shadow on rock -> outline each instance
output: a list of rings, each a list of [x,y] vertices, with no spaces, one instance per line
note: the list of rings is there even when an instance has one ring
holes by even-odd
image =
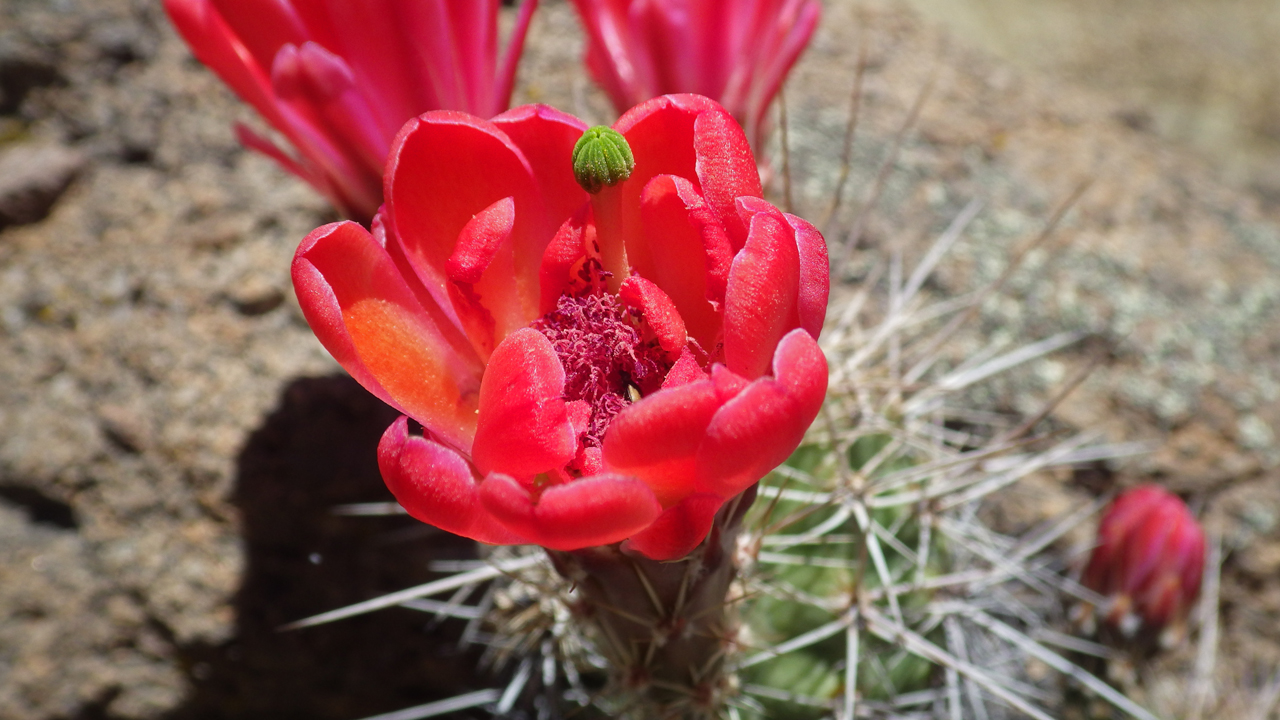
[[[346,503],[392,500],[378,474],[375,451],[380,435],[396,414],[345,376],[297,379],[284,390],[279,407],[249,439],[240,457],[234,502],[242,514],[247,559],[243,584],[233,602],[237,614],[235,636],[226,644],[181,649],[193,690],[189,702],[169,716],[169,720],[351,720],[427,702],[485,686],[475,675],[476,657],[455,650],[458,627],[430,628],[431,616],[399,607],[290,633],[276,630],[285,623],[430,580],[429,560],[474,556],[470,542],[435,530],[406,517],[354,517],[334,515],[333,507]]]

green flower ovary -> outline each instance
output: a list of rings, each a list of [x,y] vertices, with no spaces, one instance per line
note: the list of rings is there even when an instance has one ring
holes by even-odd
[[[597,126],[587,130],[576,143],[572,154],[575,179],[589,193],[594,194],[609,186],[615,185],[629,178],[635,164],[631,149],[622,135],[611,128],[604,126]]]

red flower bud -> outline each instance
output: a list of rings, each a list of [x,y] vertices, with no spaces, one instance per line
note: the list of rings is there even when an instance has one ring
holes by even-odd
[[[194,54],[295,147],[296,157],[243,126],[236,128],[244,145],[269,156],[327,196],[347,216],[368,222],[382,202],[382,173],[393,138],[406,121],[428,110],[453,109],[490,117],[509,105],[517,60],[537,0],[525,0],[505,54],[498,62],[498,0],[362,0],[358,2],[310,0],[163,0],[166,11]]]
[[[302,309],[320,341],[359,382],[407,416],[387,429],[378,453],[384,479],[401,504],[422,521],[490,544],[532,542],[563,551],[630,540],[629,548],[656,560],[681,557],[702,542],[721,504],[750,487],[794,451],[825,398],[828,366],[816,342],[826,312],[829,278],[826,242],[812,225],[766,203],[744,132],[723,108],[702,96],[658,97],[626,113],[612,128],[635,159],[630,174],[588,195],[575,179],[572,150],[587,128],[580,120],[543,106],[522,106],[489,120],[449,111],[429,112],[407,123],[389,152],[385,204],[371,232],[352,222],[329,224],[311,233],[296,251],[292,275]]]
[[[1106,621],[1129,637],[1141,629],[1155,630],[1183,624],[1199,593],[1205,556],[1205,534],[1181,498],[1155,485],[1142,485],[1124,492],[1108,507],[1099,526],[1098,541],[1082,579],[1084,585],[1108,598],[1111,606],[1106,607]]]

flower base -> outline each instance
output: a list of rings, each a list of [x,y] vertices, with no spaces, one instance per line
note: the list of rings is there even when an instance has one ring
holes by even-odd
[[[683,559],[659,562],[626,551],[618,544],[571,551],[547,551],[557,571],[576,586],[579,603],[577,609],[598,634],[598,648],[609,660],[615,674],[611,684],[620,697],[623,716],[638,718],[708,718],[716,716],[730,685],[724,661],[737,624],[726,598],[737,571],[735,551],[743,517],[756,497],[754,485],[721,508],[707,538]]]

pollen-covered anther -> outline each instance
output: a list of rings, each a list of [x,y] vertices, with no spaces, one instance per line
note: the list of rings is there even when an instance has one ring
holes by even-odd
[[[562,363],[565,373],[564,399],[568,401],[585,401],[591,408],[591,417],[581,441],[583,448],[599,447],[610,422],[624,408],[646,392],[658,387],[669,368],[661,349],[645,341],[632,316],[618,297],[605,293],[578,296],[565,294],[559,298],[556,309],[534,322],[533,327],[547,337]]]

